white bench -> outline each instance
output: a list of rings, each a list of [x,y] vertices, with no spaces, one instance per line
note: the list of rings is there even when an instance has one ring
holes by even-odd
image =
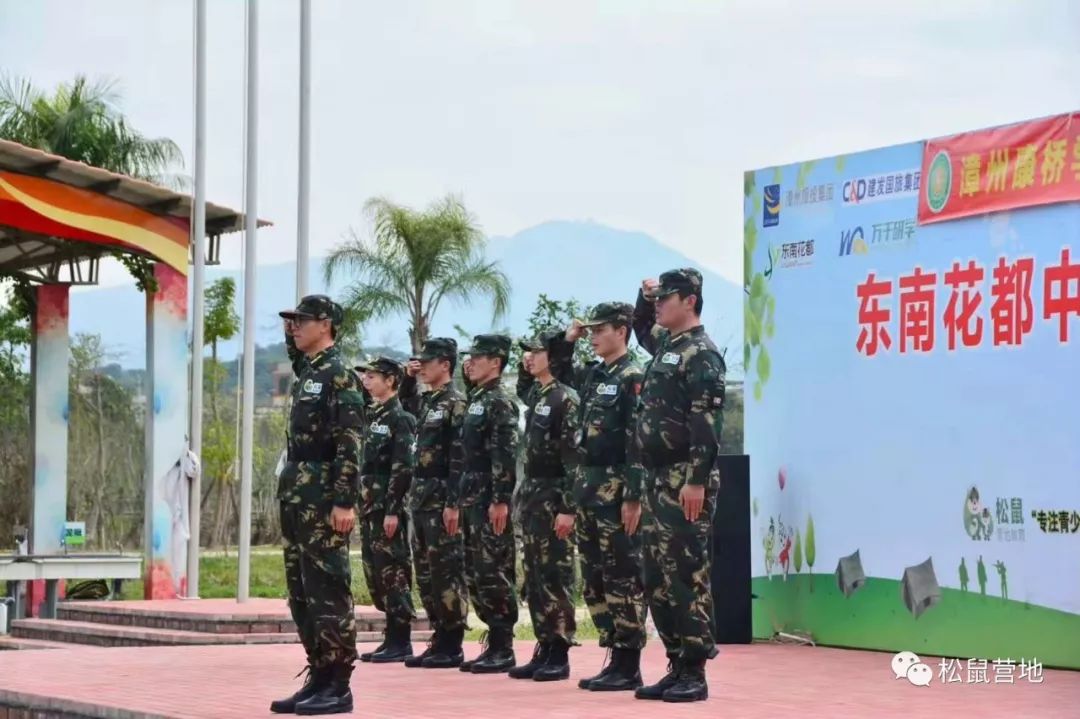
[[[18,582],[44,580],[46,584],[45,603],[41,614],[43,618],[56,618],[58,580],[102,579],[137,579],[141,577],[142,555],[104,554],[69,554],[65,555],[0,555],[0,581]],[[22,617],[22,609],[19,603],[19,595],[17,591],[14,618]]]

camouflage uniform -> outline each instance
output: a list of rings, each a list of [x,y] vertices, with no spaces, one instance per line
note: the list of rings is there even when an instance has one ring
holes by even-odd
[[[575,501],[578,507],[577,541],[583,558],[584,596],[594,623],[599,630],[601,646],[622,649],[639,650],[645,646],[645,606],[642,581],[642,534],[627,535],[622,525],[621,506],[623,502],[640,502],[643,471],[638,459],[634,436],[634,415],[643,377],[642,369],[628,352],[610,365],[595,363],[588,368],[578,385],[581,398],[581,412],[578,448],[581,470],[574,488]],[[609,323],[625,323],[629,329],[633,309],[627,303],[602,303],[595,308],[587,326]]]
[[[291,393],[287,459],[278,483],[286,581],[290,609],[312,669],[331,670],[347,680],[357,655],[349,556],[349,536],[332,530],[329,519],[333,507],[353,508],[356,499],[364,408],[356,377],[342,362],[337,349],[332,346],[309,358],[297,350],[291,335],[286,334],[286,343],[296,376]],[[303,297],[295,312],[280,313],[289,319],[302,317],[341,323],[341,309],[324,296]]]
[[[652,616],[669,657],[684,667],[699,667],[702,684],[704,661],[715,656],[710,568],[713,514],[719,477],[714,465],[719,449],[725,390],[725,362],[700,324],[675,336],[655,325],[655,306],[639,294],[633,323],[638,342],[652,355],[642,387],[635,436],[646,472],[645,543],[645,589]],[[701,296],[701,275],[694,269],[682,269],[662,274],[657,295],[661,297],[681,290]],[[678,496],[685,483],[706,487],[703,511],[693,523],[687,521]]]
[[[408,519],[404,511],[403,502],[412,480],[414,464],[415,418],[405,411],[396,395],[381,403],[376,402],[369,408],[360,481],[359,506],[363,570],[375,607],[386,613],[388,632],[410,626],[415,616],[411,594],[412,571],[408,541]],[[379,358],[362,368],[400,377],[400,366],[388,358]],[[399,527],[391,539],[386,537],[383,522],[386,515],[399,517]]]
[[[513,628],[518,618],[518,601],[516,591],[516,554],[512,514],[508,516],[505,532],[495,535],[488,514],[489,507],[494,504],[510,504],[516,480],[516,452],[518,441],[518,408],[501,387],[498,377],[486,384],[474,386],[470,392],[461,433],[464,461],[459,498],[461,513],[460,524],[464,538],[466,574],[470,594],[478,616],[490,628],[489,649],[512,650]],[[478,335],[468,354],[502,357],[504,363],[509,353],[510,339],[500,335]],[[472,663],[462,664],[463,670],[471,670]]]
[[[465,413],[466,397],[450,383],[442,388],[425,392],[419,399],[417,446],[417,463],[413,484],[408,497],[408,507],[412,515],[412,546],[417,582],[425,609],[435,632],[442,634],[453,634],[465,630],[468,596],[465,580],[464,547],[460,534],[448,535],[443,520],[443,508],[457,506],[459,485],[462,468],[461,429]],[[452,339],[434,338],[426,343],[419,360],[456,359],[456,344]]]
[[[570,538],[560,539],[555,534],[554,525],[557,514],[574,514],[572,466],[576,457],[573,444],[577,426],[577,393],[570,387],[554,379],[546,386],[534,381],[527,389],[519,382],[519,395],[526,404],[525,457],[525,476],[515,491],[514,504],[520,518],[526,597],[536,638],[542,645],[549,646],[558,641],[565,646],[573,644],[576,620],[572,595],[574,583],[573,548]],[[562,336],[562,331],[543,333],[537,338],[520,344],[527,351],[548,351],[553,341]]]

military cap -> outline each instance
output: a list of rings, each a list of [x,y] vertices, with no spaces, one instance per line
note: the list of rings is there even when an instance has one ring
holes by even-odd
[[[493,334],[482,334],[474,337],[472,345],[464,354],[484,356],[495,356],[505,358],[509,356],[512,343],[510,337],[505,335]]]
[[[360,371],[372,371],[387,375],[401,377],[404,371],[402,365],[392,358],[385,356],[369,358],[363,362],[356,368]]]
[[[343,320],[343,311],[341,306],[325,295],[309,295],[302,298],[294,310],[288,310],[279,312],[280,317],[291,320],[305,319],[322,320],[329,319],[334,327],[339,327]]]
[[[523,339],[519,341],[519,346],[526,351],[534,352],[551,350],[553,344],[565,335],[564,331],[552,328],[549,328],[542,331],[533,337]]]
[[[631,304],[620,302],[604,302],[595,306],[592,310],[587,321],[582,325],[589,327],[610,323],[617,324],[631,324],[634,308]]]
[[[420,354],[413,358],[420,361],[426,361],[439,359],[456,360],[458,352],[457,347],[457,342],[452,338],[437,337],[426,340]]]
[[[702,290],[702,276],[698,270],[691,268],[680,268],[662,273],[659,278],[659,286],[654,294],[658,298],[682,291],[701,297]]]

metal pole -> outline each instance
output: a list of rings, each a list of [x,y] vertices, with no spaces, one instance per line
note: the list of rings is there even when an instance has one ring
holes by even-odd
[[[246,131],[246,167],[244,297],[242,383],[241,464],[238,588],[237,595],[238,602],[246,602],[249,596],[252,476],[253,470],[254,353],[256,324],[255,316],[257,200],[258,52],[257,34],[258,26],[258,0],[247,0],[247,28]]]
[[[299,156],[297,262],[297,299],[308,294],[309,258],[309,214],[310,192],[310,100],[311,48],[310,44],[311,26],[311,0],[300,0],[300,59],[299,118]]]
[[[206,0],[195,0],[195,138],[193,218],[191,226],[193,251],[192,346],[190,422],[189,435],[190,450],[201,459],[203,399],[203,377],[205,250],[205,159],[206,117]],[[199,596],[199,561],[201,518],[201,478],[197,473],[190,484],[189,519],[190,533],[187,562],[187,595],[193,599]]]

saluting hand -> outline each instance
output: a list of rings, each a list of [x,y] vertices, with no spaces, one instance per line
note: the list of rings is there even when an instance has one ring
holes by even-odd
[[[653,278],[642,280],[641,291],[646,300],[650,301],[650,302],[655,300],[655,293],[659,286],[659,281]]]
[[[406,365],[405,370],[407,374],[411,377],[413,377],[417,375],[421,368],[421,362],[418,360],[410,360]]]
[[[695,485],[685,484],[680,491],[680,503],[683,509],[686,519],[691,522],[695,522],[702,511],[705,497],[705,487],[702,485]]]
[[[565,335],[565,339],[570,342],[575,342],[583,336],[588,331],[580,319],[575,318],[566,331]]]

